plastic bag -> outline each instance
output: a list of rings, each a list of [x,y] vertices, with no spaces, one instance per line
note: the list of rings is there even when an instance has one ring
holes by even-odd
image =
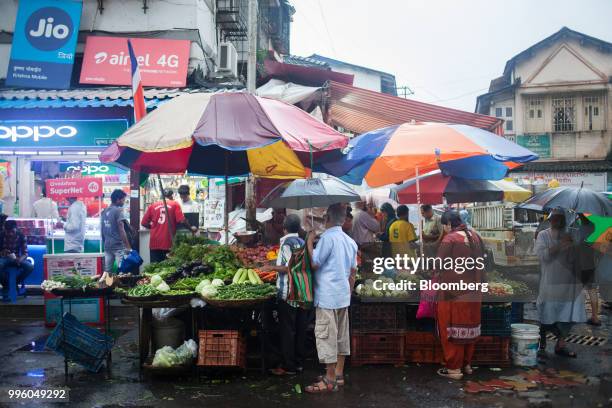
[[[436,317],[436,300],[437,290],[421,290],[420,293],[420,299],[416,316],[417,319],[434,318]],[[432,283],[436,282],[436,278],[432,278],[431,281]]]
[[[169,318],[177,315],[181,313],[184,308],[154,308],[152,311],[153,318],[156,320],[165,320]]]
[[[188,362],[191,358],[195,358],[197,354],[197,346],[194,340],[191,339],[186,341],[180,346],[176,350],[176,354],[180,360],[184,362]]]
[[[156,351],[153,360],[152,365],[156,367],[170,367],[181,364],[180,361],[175,351],[172,347],[168,346],[164,346]]]

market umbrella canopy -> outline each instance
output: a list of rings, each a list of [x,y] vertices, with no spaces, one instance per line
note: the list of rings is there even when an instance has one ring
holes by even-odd
[[[319,164],[319,171],[327,172],[352,184],[360,184],[364,178],[371,187],[377,187],[406,180],[416,176],[417,172],[423,174],[439,169],[445,174],[469,179],[498,180],[506,176],[508,170],[516,167],[523,163],[538,159],[538,155],[523,147],[495,134],[479,128],[465,125],[434,123],[406,123],[369,132],[352,139],[343,153],[335,152],[327,154]]]
[[[524,188],[509,180],[504,179],[502,180],[491,180],[490,182],[500,189],[504,192],[504,201],[511,202],[519,203],[524,201],[531,197],[534,194],[529,190]]]
[[[329,176],[324,176],[321,178],[298,179],[291,182],[281,184],[273,189],[262,201],[262,205],[275,208],[284,208],[299,209],[319,207],[325,207],[337,203],[347,203],[361,200],[360,195],[348,185],[340,180]]]
[[[300,109],[280,101],[260,97],[242,92],[227,92],[214,94],[200,93],[182,95],[162,105],[129,129],[100,155],[102,162],[114,162],[145,173],[180,173],[185,171],[212,176],[237,176],[251,174],[271,178],[292,178],[307,176],[311,158],[315,160],[325,151],[340,149],[347,145],[348,138]]]
[[[548,211],[555,208],[560,208],[573,211],[579,213],[592,214],[602,216],[612,216],[612,201],[605,195],[583,187],[557,187],[536,194],[525,202],[521,203],[518,207],[537,211]]]
[[[396,201],[403,204],[439,204],[444,202],[451,203],[479,202],[492,201],[502,201],[504,197],[504,191],[491,182],[484,180],[474,180],[445,176],[439,171],[435,171],[420,177],[420,202],[417,200],[416,179],[412,179],[390,190],[390,197]]]

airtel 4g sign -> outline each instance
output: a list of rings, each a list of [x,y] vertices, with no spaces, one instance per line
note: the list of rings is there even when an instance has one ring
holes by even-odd
[[[20,0],[17,14],[11,52],[11,57],[7,73],[6,85],[14,86],[45,88],[69,88],[75,51],[79,29],[82,5],[82,0]]]
[[[78,120],[56,121],[27,121],[23,120],[9,121],[0,121],[0,148],[55,148],[78,147],[107,146],[127,129],[129,123],[124,119],[112,119],[108,120]]]

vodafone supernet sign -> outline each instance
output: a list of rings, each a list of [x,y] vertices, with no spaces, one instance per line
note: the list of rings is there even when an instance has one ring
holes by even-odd
[[[185,86],[189,58],[190,46],[190,40],[175,40],[131,38],[144,86],[177,87]],[[127,37],[112,37],[90,36],[87,40],[83,60],[80,83],[116,85],[131,85],[131,71],[130,60],[127,45]]]
[[[84,198],[85,197],[99,197],[103,195],[102,180],[96,177],[89,177],[85,178],[55,179],[46,179],[46,188],[47,196],[54,200],[59,200],[70,197]]]

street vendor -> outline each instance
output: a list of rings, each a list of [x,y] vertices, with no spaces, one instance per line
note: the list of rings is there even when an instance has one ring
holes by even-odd
[[[272,245],[278,243],[281,238],[284,234],[284,227],[283,227],[285,218],[287,214],[285,208],[275,208],[272,212],[272,219],[269,220],[263,223],[263,239],[264,243],[268,245]]]
[[[265,270],[273,270],[279,272],[276,283],[278,298],[278,307],[282,360],[281,366],[271,370],[272,375],[293,375],[303,371],[304,362],[306,353],[306,331],[312,315],[311,310],[303,308],[297,303],[287,299],[289,291],[289,264],[293,251],[303,247],[305,242],[299,235],[301,225],[299,216],[295,214],[288,214],[283,223],[285,235],[280,239],[278,256],[275,266],[267,265],[260,269]]]
[[[424,255],[427,257],[431,257],[435,256],[439,242],[442,237],[443,230],[440,217],[434,213],[431,205],[427,204],[421,206],[421,213],[423,217],[421,224],[421,229],[422,231]]]
[[[178,187],[178,193],[180,198],[179,203],[183,214],[192,213],[200,213],[200,204],[191,199],[190,192],[190,187],[184,184]]]
[[[22,284],[27,277],[33,272],[34,268],[33,264],[27,259],[28,255],[27,240],[24,234],[18,229],[16,220],[8,220],[4,222],[4,227],[0,233],[0,282],[4,288],[8,288],[8,278],[6,274],[8,266],[16,266],[19,270],[16,281],[18,286]]]
[[[198,230],[196,226],[190,226],[182,211],[180,205],[172,199],[174,193],[172,189],[164,189],[163,194],[166,200],[159,200],[151,204],[147,209],[141,222],[142,226],[151,230],[150,243],[149,242],[150,254],[150,262],[160,262],[165,260],[172,246],[172,241],[176,232],[177,224],[183,224],[194,233]],[[170,217],[166,216],[169,212]]]

